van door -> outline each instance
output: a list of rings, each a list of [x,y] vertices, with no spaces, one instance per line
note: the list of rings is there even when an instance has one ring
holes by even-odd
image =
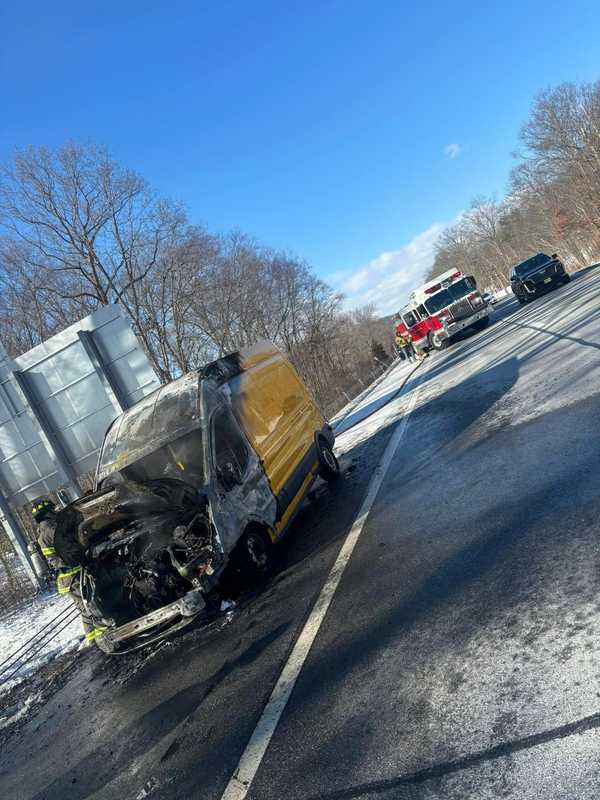
[[[280,502],[280,513],[283,513],[318,459],[314,442],[315,433],[321,431],[326,422],[308,391],[289,362],[280,356],[240,375],[230,382],[233,400],[238,418],[262,461],[273,492]]]
[[[273,527],[276,515],[276,502],[257,455],[249,445],[227,405],[216,408],[211,420],[211,454],[215,488],[214,500],[211,504],[214,521],[226,551],[230,552],[247,525],[251,520],[260,522]]]

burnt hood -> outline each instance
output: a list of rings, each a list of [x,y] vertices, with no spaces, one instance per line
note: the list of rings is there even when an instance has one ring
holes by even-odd
[[[55,545],[58,556],[67,564],[74,566],[82,563],[89,548],[113,538],[117,541],[126,535],[140,531],[154,531],[172,530],[178,525],[187,523],[208,504],[206,496],[185,482],[175,479],[161,479],[141,483],[123,481],[111,487],[84,496],[58,512],[55,536]]]

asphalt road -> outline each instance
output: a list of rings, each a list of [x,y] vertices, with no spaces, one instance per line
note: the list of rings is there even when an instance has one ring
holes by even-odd
[[[600,352],[600,271],[581,272],[569,285],[521,309],[513,300],[498,307],[492,327],[431,358],[396,395],[409,370],[400,366],[352,413],[340,438],[345,476],[334,491],[320,485],[299,516],[283,549],[281,573],[232,615],[142,657],[107,661],[88,653],[70,679],[28,723],[5,744],[0,755],[0,797],[58,800],[85,798],[201,798],[220,799],[358,511],[378,461],[410,402],[415,406],[351,558],[247,796],[256,800],[293,800],[506,798],[583,799],[600,797],[600,659],[596,653],[600,623],[598,531],[600,512]]]

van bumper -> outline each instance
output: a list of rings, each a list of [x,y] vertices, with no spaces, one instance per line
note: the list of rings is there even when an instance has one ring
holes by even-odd
[[[126,652],[148,644],[188,625],[205,607],[205,602],[201,592],[193,590],[174,602],[133,620],[118,627],[109,627],[101,635],[97,637],[96,642],[100,649],[107,653]]]

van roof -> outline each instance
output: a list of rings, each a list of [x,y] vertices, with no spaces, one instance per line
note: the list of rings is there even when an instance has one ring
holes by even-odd
[[[281,351],[273,344],[265,339],[252,345],[222,357],[204,366],[198,371],[201,379],[208,379],[219,385],[230,380],[237,375],[258,365],[276,356],[281,356]]]

